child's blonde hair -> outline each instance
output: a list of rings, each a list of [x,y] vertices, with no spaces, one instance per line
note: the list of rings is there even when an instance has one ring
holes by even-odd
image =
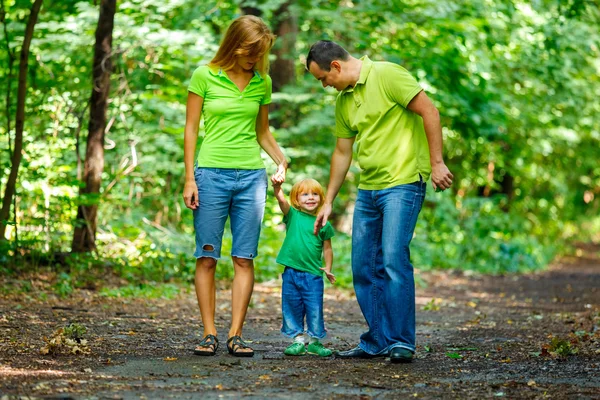
[[[314,213],[317,214],[320,210],[325,200],[324,196],[324,192],[322,187],[319,182],[313,179],[308,178],[300,181],[294,184],[291,191],[290,198],[293,207],[300,210],[300,205],[298,201],[298,195],[304,192],[316,192],[320,197],[319,204]]]
[[[230,69],[235,65],[237,56],[261,56],[255,68],[263,77],[268,73],[269,65],[269,52],[275,40],[275,37],[263,21],[258,17],[251,15],[244,15],[233,21],[229,27],[225,35],[217,53],[208,65],[212,67],[219,67],[226,71]]]

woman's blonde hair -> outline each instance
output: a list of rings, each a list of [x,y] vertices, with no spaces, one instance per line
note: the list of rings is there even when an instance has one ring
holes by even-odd
[[[264,77],[268,72],[269,67],[268,54],[275,40],[275,36],[262,20],[258,17],[251,15],[244,15],[236,19],[231,23],[215,56],[208,65],[212,67],[217,67],[226,71],[232,69],[236,62],[236,57],[253,56],[259,56],[260,60],[256,64],[255,69]]]
[[[307,178],[309,179],[304,179],[294,184],[291,191],[290,196],[290,200],[294,208],[300,209],[300,205],[298,199],[299,194],[306,192],[310,193],[315,192],[320,195],[319,203],[318,207],[315,209],[314,214],[317,214],[324,203],[324,192],[322,187],[319,182],[313,179]]]

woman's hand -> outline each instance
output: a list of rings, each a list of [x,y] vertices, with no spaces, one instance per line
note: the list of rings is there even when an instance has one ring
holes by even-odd
[[[186,181],[184,188],[183,195],[185,206],[193,210],[197,209],[199,202],[199,198],[198,189],[195,181]]]

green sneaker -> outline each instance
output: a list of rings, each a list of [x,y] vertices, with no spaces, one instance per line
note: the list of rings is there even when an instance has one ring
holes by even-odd
[[[305,355],[306,351],[305,347],[303,343],[295,342],[289,346],[284,350],[284,354],[286,355],[293,356],[298,356]]]
[[[332,351],[329,349],[324,347],[323,344],[317,341],[312,343],[307,346],[307,351],[309,354],[316,355],[320,357],[328,357],[332,355]]]

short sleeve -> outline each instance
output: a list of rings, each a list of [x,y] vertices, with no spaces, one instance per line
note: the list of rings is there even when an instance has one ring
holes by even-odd
[[[386,67],[383,72],[384,76],[382,80],[383,87],[386,94],[390,99],[406,108],[410,102],[417,94],[423,90],[422,88],[411,74],[404,68],[399,65],[390,63],[386,65]]]
[[[332,226],[328,221],[325,226],[321,228],[319,232],[319,236],[322,241],[328,240],[335,236],[335,232]]]
[[[208,81],[208,66],[200,66],[195,70],[193,74],[188,87],[188,91],[192,92],[204,98],[205,98]]]
[[[336,123],[335,132],[335,137],[346,138],[351,138],[357,135],[351,128],[349,122],[346,108],[344,102],[343,93],[340,93],[336,99],[335,116]]]
[[[272,91],[272,80],[270,76],[269,75],[265,75],[265,80],[264,78],[265,84],[265,93],[263,98],[261,102],[261,105],[266,105],[271,103]]]
[[[289,224],[292,218],[294,213],[297,212],[292,206],[289,210],[286,216],[285,214],[283,218],[283,223],[289,226]]]

